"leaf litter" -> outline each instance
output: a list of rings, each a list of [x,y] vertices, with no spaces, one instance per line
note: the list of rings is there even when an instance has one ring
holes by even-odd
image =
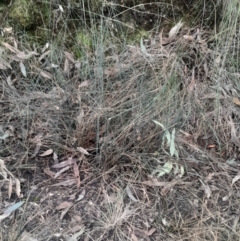
[[[156,131],[164,131],[163,139],[154,146],[154,140],[151,144],[155,149],[156,154],[153,158],[149,152],[145,157],[143,152],[137,157],[136,152],[130,153],[128,148],[124,149],[120,155],[114,150],[104,149],[104,145],[109,144],[117,145],[116,149],[132,138],[141,148],[141,142],[145,145],[144,134],[140,124],[136,122],[136,127],[141,135],[136,141],[131,134],[131,130],[135,128],[133,124],[125,130],[121,129],[118,137],[111,133],[102,132],[99,140],[105,140],[104,137],[112,135],[110,139],[101,143],[101,148],[96,150],[90,144],[96,136],[96,130],[92,124],[96,122],[95,117],[99,118],[101,111],[109,117],[108,127],[112,128],[111,123],[118,114],[115,113],[124,101],[119,101],[113,105],[98,106],[95,114],[93,106],[88,106],[83,97],[86,89],[93,88],[92,80],[84,80],[77,83],[74,88],[78,89],[78,98],[74,97],[74,91],[64,90],[69,102],[81,99],[82,110],[75,111],[80,115],[78,123],[79,128],[67,137],[68,143],[60,144],[66,148],[56,148],[51,138],[41,137],[34,141],[30,139],[31,145],[29,149],[30,155],[37,168],[35,179],[30,185],[37,184],[37,195],[33,198],[35,204],[44,206],[45,202],[37,200],[50,200],[44,208],[53,210],[49,216],[47,212],[38,216],[44,224],[49,225],[52,216],[57,220],[54,211],[63,211],[60,215],[61,223],[81,228],[66,240],[78,240],[80,236],[88,237],[92,235],[100,240],[114,240],[111,230],[118,230],[126,224],[130,224],[131,237],[135,240],[140,240],[139,236],[148,240],[150,235],[156,240],[161,240],[163,235],[172,235],[177,241],[176,232],[171,234],[172,229],[177,231],[180,226],[190,231],[189,227],[195,223],[206,233],[210,224],[205,225],[205,221],[210,222],[214,232],[221,229],[224,224],[220,220],[217,225],[205,213],[213,212],[209,216],[226,215],[228,199],[232,204],[236,201],[232,191],[238,188],[239,172],[230,168],[231,163],[225,162],[225,166],[213,157],[204,155],[204,148],[212,145],[218,154],[225,158],[223,150],[218,150],[219,145],[202,137],[203,129],[198,134],[194,127],[196,122],[209,117],[205,116],[200,117],[195,113],[191,113],[191,124],[182,130],[185,134],[180,137],[179,129],[172,122],[167,129],[163,124],[154,122],[161,127]],[[194,45],[195,50],[208,57],[211,52],[206,40],[198,28],[193,35],[189,32],[181,37],[183,25],[182,20],[168,32],[168,38],[164,38],[161,31],[158,37],[159,44],[156,49],[150,49],[141,38],[140,47],[134,47],[128,61],[140,68],[146,56],[151,58],[151,67],[154,68],[154,64],[161,65],[153,58],[164,57],[166,61],[162,65],[168,68],[166,75],[176,67],[167,65],[172,59],[177,44],[183,43],[182,48],[185,44],[190,48]],[[191,92],[191,97],[197,99],[197,109],[202,109],[205,102],[219,100],[227,102],[229,98],[225,95],[221,96],[214,92],[200,92],[198,75],[204,73],[210,78],[212,74],[206,58],[202,67],[202,73],[197,72],[196,65],[191,69],[187,63],[180,66],[179,72],[184,71],[186,79],[183,85],[183,91]],[[19,51],[17,41],[14,46],[3,43],[4,47],[12,53],[12,57],[8,56],[9,59],[18,61],[22,77],[30,75],[25,69],[29,69],[28,60],[36,59],[37,51]],[[6,156],[6,161],[1,161],[1,174],[5,182],[9,183],[6,197],[13,198],[13,192],[21,199],[26,187],[21,184],[20,180],[10,173],[5,166],[5,162],[11,162]],[[79,70],[84,63],[78,60],[69,52],[65,51],[63,69],[68,75],[71,71],[71,64]],[[124,88],[124,97],[129,98],[126,94],[128,89],[133,93],[133,102],[137,97],[140,91],[132,92],[130,82],[128,88],[121,82],[116,92],[104,93],[113,102]],[[60,68],[60,64],[49,64],[46,69],[41,69],[37,63],[33,67],[41,77],[50,80],[54,79],[50,68]],[[231,142],[237,146],[238,126],[236,121],[230,118],[227,121],[229,125],[223,122],[224,127],[231,132]],[[38,121],[27,135],[31,136],[36,134],[41,123],[43,133],[50,132],[57,136],[54,128],[47,130],[47,124],[41,120],[42,115],[36,115]],[[197,217],[204,216],[202,220],[196,218],[191,214],[187,220],[182,217],[182,210],[190,208],[190,204],[195,205],[196,210],[201,209]],[[36,110],[41,99],[48,98],[48,104],[54,101],[54,94],[40,90],[32,102],[36,101]],[[106,158],[114,161],[110,170],[91,153],[99,152]],[[105,73],[109,77],[116,77],[122,73],[115,63],[114,67],[109,67]],[[36,61],[46,61],[52,50],[47,49],[52,46],[46,44],[42,50],[42,54]],[[14,131],[1,133],[2,144],[15,138]],[[11,63],[4,59],[0,63],[0,67],[7,69],[11,67]],[[214,62],[217,68],[221,63],[222,55],[217,53]],[[52,121],[57,125],[56,112],[51,116],[48,108],[49,115],[48,124]],[[232,229],[238,231],[238,225],[239,219],[230,220],[232,224]],[[89,131],[82,133],[86,118],[89,118]],[[9,215],[21,207],[17,204],[9,211]],[[123,69],[127,74],[130,64],[124,63]],[[42,188],[46,180],[48,192],[44,194]],[[98,230],[104,230],[109,236],[100,236]],[[160,116],[164,123],[169,123],[164,114]],[[118,155],[122,157],[128,157],[128,161],[117,159]],[[227,176],[231,170],[231,179],[229,187]],[[104,174],[100,174],[96,170],[99,165]],[[230,98],[234,105],[238,106],[236,99]],[[109,197],[110,202],[104,202],[103,197]],[[221,199],[224,203],[221,207],[217,201]],[[86,229],[92,225],[97,231]],[[41,147],[49,148],[42,154]],[[184,199],[190,200],[188,204],[184,206]],[[160,222],[156,224],[159,216],[163,217]],[[171,98],[178,101],[178,95]],[[203,200],[206,206],[199,206]],[[130,203],[129,209],[123,209]],[[135,223],[142,227],[135,228]],[[11,88],[11,92],[19,90]],[[18,174],[23,171],[19,167]],[[204,197],[200,197],[203,189]],[[163,231],[169,226],[168,232]],[[124,110],[130,108],[124,105]],[[82,187],[82,192],[76,195]],[[69,119],[77,118],[72,115]],[[58,11],[63,12],[60,6]],[[66,112],[65,117],[71,112]],[[50,149],[49,139],[52,145]],[[227,147],[233,147],[229,143]],[[39,179],[39,183],[34,182]],[[54,190],[55,194],[50,193]]]

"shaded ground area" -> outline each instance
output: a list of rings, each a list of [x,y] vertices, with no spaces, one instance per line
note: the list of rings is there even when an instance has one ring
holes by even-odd
[[[136,44],[128,45],[115,38],[116,45],[112,44],[108,29],[102,28],[101,32],[94,32],[92,36],[94,49],[86,49],[83,41],[76,44],[84,55],[79,59],[66,49],[60,49],[53,43],[31,50],[20,43],[14,34],[2,43],[0,65],[1,69],[0,98],[0,174],[0,211],[1,226],[0,239],[4,241],[32,241],[49,240],[53,241],[104,240],[239,240],[239,178],[239,112],[240,114],[238,51],[239,28],[237,24],[217,33],[202,26],[189,27],[186,23],[178,22],[169,31],[153,32]],[[5,217],[7,209],[20,201],[24,201],[23,205]],[[239,18],[234,8],[229,16]],[[230,25],[225,18],[225,23]]]

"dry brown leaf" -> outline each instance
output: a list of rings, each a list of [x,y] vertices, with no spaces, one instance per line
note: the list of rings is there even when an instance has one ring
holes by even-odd
[[[209,173],[205,180],[206,183],[211,180],[212,180],[212,179],[215,175],[215,173]]]
[[[41,50],[41,53],[44,53],[49,47],[49,42],[47,42]]]
[[[18,43],[15,38],[13,38],[13,42],[14,48],[18,49]]]
[[[50,54],[51,50],[49,50],[45,52],[39,57],[38,61],[39,60],[40,63],[46,56]]]
[[[221,56],[222,58],[221,53],[214,61],[216,65],[219,65],[221,62]]]
[[[234,177],[232,181],[232,185],[237,181],[240,179],[240,170],[235,177]]]
[[[44,134],[40,133],[38,134],[35,136],[33,136],[35,137],[31,139],[31,142],[35,143],[39,143],[39,141],[41,141],[43,137],[43,135]]]
[[[75,63],[75,61],[72,53],[70,53],[66,51],[64,51],[65,57],[70,61],[73,63]]]
[[[240,100],[238,98],[234,97],[233,97],[232,101],[235,105],[240,106]]]
[[[212,93],[207,94],[203,95],[200,99],[215,99],[220,100],[221,99],[225,99],[225,97],[217,93],[212,92]]]
[[[16,191],[15,191],[18,197],[22,196],[21,195],[21,187],[19,179],[15,178]]]
[[[89,85],[89,81],[87,80],[83,81],[78,87],[79,89],[83,87],[88,87]]]
[[[77,61],[75,64],[75,68],[79,70],[81,69],[81,61]]]
[[[229,200],[229,196],[227,195],[223,197],[222,200],[223,202],[227,202],[225,201]]]
[[[61,214],[60,219],[62,220],[66,214],[69,210],[71,208],[67,208],[63,210]]]
[[[170,227],[171,225],[164,217],[162,220],[163,225],[167,227]]]
[[[74,160],[73,167],[75,177],[77,181],[77,188],[79,188],[81,183],[80,180],[79,168],[76,162],[76,160]]]
[[[62,206],[67,206],[64,208],[59,209],[59,210],[64,209],[61,214],[60,219],[64,219],[63,218],[65,215],[73,205],[73,203],[69,202],[63,202],[63,203],[59,205],[59,207]]]
[[[16,48],[12,46],[7,43],[3,42],[0,43],[4,46],[4,47],[8,49],[12,52],[15,53],[15,54],[20,52],[21,51]]]
[[[200,180],[202,184],[205,194],[208,199],[211,197],[211,190],[209,186],[210,185],[205,184]]]
[[[27,76],[26,69],[25,65],[21,62],[19,63],[20,69],[24,77],[26,77]]]
[[[233,222],[232,229],[234,232],[238,232],[239,223],[239,219],[240,219],[239,215],[236,215]]]
[[[195,39],[193,36],[189,35],[184,35],[183,38],[188,41],[194,41]]]
[[[64,67],[63,71],[65,74],[69,73],[70,68],[69,67],[69,62],[66,58],[64,62]]]
[[[24,60],[26,60],[30,58],[35,55],[37,55],[39,54],[33,51],[29,52],[28,54],[26,54],[23,52],[16,53],[18,54],[16,55],[19,59]]]
[[[12,183],[12,179],[10,176],[9,180],[8,193],[8,197],[10,200],[12,192],[13,181]]]
[[[72,215],[72,220],[77,222],[78,223],[82,223],[82,217],[76,214],[77,215]],[[74,227],[72,228],[71,229],[71,230],[75,230],[75,227]],[[81,227],[81,226],[80,225],[80,227]]]
[[[169,38],[171,38],[175,37],[178,33],[183,24],[184,23],[180,20],[174,27],[172,27],[169,33]]]
[[[76,201],[79,201],[83,199],[86,193],[86,190],[84,188],[83,190],[79,196]]]
[[[148,236],[150,236],[157,230],[154,228],[150,229],[148,232]]]
[[[52,74],[51,74],[48,72],[41,70],[40,73],[40,75],[48,79],[52,80],[53,78]]]
[[[144,184],[151,187],[157,186],[160,187],[165,186],[169,183],[167,182],[162,182],[158,181],[155,179],[151,180],[150,180],[142,182],[142,184]]]
[[[126,188],[126,189],[128,196],[132,201],[137,202],[139,201],[133,196],[133,195],[128,185]]]
[[[214,185],[211,185],[209,186],[211,191],[220,191],[220,188]]]
[[[44,157],[52,154],[53,152],[53,150],[51,149],[46,150],[44,153],[38,155],[41,157]]]
[[[138,239],[134,233],[133,231],[131,234],[131,239],[134,241],[138,241]]]
[[[203,65],[205,74],[206,78],[207,77],[209,72],[208,67],[208,63],[205,61]]]
[[[55,184],[51,185],[54,186],[71,186],[75,184],[76,184],[76,179],[68,179],[68,180]]]
[[[58,164],[58,157],[56,153],[57,152],[53,152],[53,159],[55,164]]]
[[[38,141],[33,154],[32,157],[35,157],[38,153],[42,144],[40,139],[39,141]]]
[[[13,84],[13,80],[12,82],[11,77],[10,74],[6,79],[6,81],[9,87],[15,90],[16,90],[16,89]]]
[[[65,201],[60,204],[54,209],[59,210],[60,210],[71,207],[73,204],[72,202]]]
[[[72,157],[70,157],[65,161],[63,161],[52,166],[52,168],[62,168],[66,166],[68,166],[74,163],[75,159],[72,159]]]
[[[89,154],[86,149],[85,149],[81,147],[77,147],[77,150],[86,155],[90,155]]]
[[[6,171],[7,169],[4,163],[4,160],[0,159],[0,168],[1,176],[5,179],[7,179],[7,175],[8,176]]]
[[[70,166],[67,166],[63,168],[56,173],[54,177],[55,179],[59,177],[60,175],[70,169]]]
[[[77,118],[77,123],[80,124],[81,124],[84,116],[84,110],[81,108],[78,115],[77,114],[76,120]]]
[[[57,174],[56,173],[52,171],[48,168],[44,168],[44,173],[48,175],[52,178],[55,178],[53,177]]]
[[[33,66],[39,73],[39,74],[45,78],[52,80],[53,78],[52,74],[50,74],[50,73],[39,68],[33,65]]]
[[[163,30],[161,30],[161,32],[159,34],[159,38],[160,46],[168,45],[166,44],[168,44],[172,42],[172,39],[168,38],[163,38],[162,36]],[[162,50],[164,49],[161,47],[161,51]]]
[[[192,71],[192,76],[191,81],[188,87],[188,89],[189,93],[192,93],[195,87],[196,82],[195,79],[195,72],[194,67]]]
[[[3,28],[3,33],[6,33],[9,34],[14,32],[12,30],[14,29],[11,27],[7,27]]]
[[[162,38],[162,42],[161,40],[163,46],[170,44],[172,41],[171,39],[167,38]]]
[[[10,125],[6,127],[11,131],[12,135],[10,136],[15,136],[13,134],[15,130],[15,127],[13,125]]]

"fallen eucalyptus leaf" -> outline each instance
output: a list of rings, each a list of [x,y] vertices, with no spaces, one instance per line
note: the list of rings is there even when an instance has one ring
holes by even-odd
[[[133,195],[128,185],[126,188],[126,189],[128,196],[132,201],[137,202],[139,201],[133,196]]]
[[[6,208],[0,216],[0,220],[2,220],[9,216],[11,216],[9,215],[23,205],[25,201],[20,201],[22,202],[15,203],[15,204],[11,206]]]
[[[25,66],[21,61],[20,64],[19,63],[21,71],[24,77],[28,76],[27,75]]]
[[[175,37],[178,33],[183,24],[182,20],[181,20],[170,30],[169,34],[169,38],[171,38]]]
[[[44,153],[38,155],[41,157],[44,157],[52,154],[53,152],[53,150],[51,149],[46,150]]]

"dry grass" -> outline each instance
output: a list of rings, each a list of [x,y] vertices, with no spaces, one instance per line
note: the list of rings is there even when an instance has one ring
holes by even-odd
[[[91,45],[88,39],[82,40],[73,47],[82,57],[71,56],[69,52],[74,49],[63,39],[53,38],[47,56],[33,56],[24,62],[28,77],[24,77],[17,60],[11,62],[12,69],[1,70],[0,95],[0,134],[1,138],[0,157],[6,163],[1,168],[1,177],[0,207],[3,208],[18,200],[26,200],[25,205],[8,218],[1,222],[0,239],[4,241],[43,240],[168,240],[239,240],[239,194],[238,190],[239,106],[239,66],[238,62],[239,36],[239,16],[238,3],[232,0],[230,4],[225,3],[220,24],[210,31],[204,26],[184,26],[173,40],[168,40],[166,31],[151,35],[145,44],[147,53],[137,44],[129,44],[114,37],[108,22],[100,21],[102,28],[92,28],[90,32]],[[176,130],[175,142],[179,158],[169,155],[169,146],[161,144],[165,131],[152,120],[160,121],[171,133]],[[11,199],[7,198],[10,185],[10,178],[20,180],[22,193],[19,198],[13,184]],[[53,178],[62,167],[54,168],[53,164],[60,163],[70,159],[71,164],[66,165],[69,169],[60,174],[58,178]],[[20,42],[14,34],[13,37],[18,44],[16,48],[26,53],[33,49],[24,42]],[[163,165],[170,161],[173,166],[171,172],[162,176],[158,176]],[[10,61],[12,55],[21,58],[5,45],[6,60]],[[69,29],[65,27],[59,35],[67,37]],[[58,184],[69,180],[74,181],[63,186]],[[45,150],[50,150],[49,155],[40,156]],[[51,64],[59,65],[57,68],[50,68]],[[93,21],[97,16],[89,14]],[[11,38],[5,41],[12,45]],[[40,53],[42,46],[35,50]],[[59,208],[59,204],[67,206]],[[77,237],[70,238],[74,233]],[[86,19],[81,20],[86,24]]]

